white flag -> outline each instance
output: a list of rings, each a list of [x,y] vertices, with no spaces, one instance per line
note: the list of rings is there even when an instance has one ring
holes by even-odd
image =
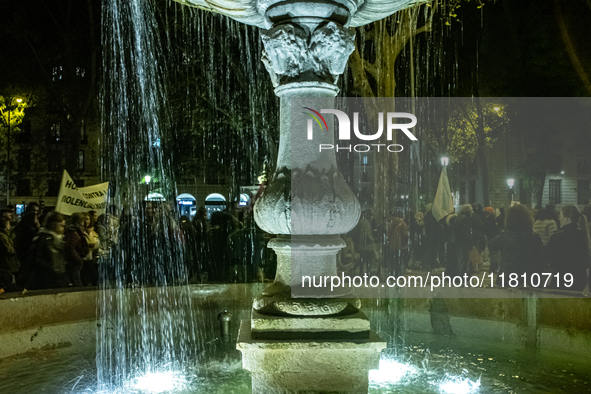
[[[83,212],[96,211],[99,215],[105,213],[106,209],[108,192],[108,182],[79,188],[75,184],[67,172],[64,170],[55,211],[65,215],[71,215],[77,212]]]
[[[444,217],[454,212],[453,203],[449,182],[445,167],[443,167],[440,178],[437,190],[432,209],[432,213],[437,221],[441,220]]]

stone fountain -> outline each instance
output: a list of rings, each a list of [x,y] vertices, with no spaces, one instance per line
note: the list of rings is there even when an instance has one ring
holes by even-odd
[[[349,56],[355,48],[353,27],[362,26],[424,1],[414,0],[177,0],[181,3],[225,15],[243,23],[261,27],[264,46],[263,60],[280,99],[280,144],[276,170],[255,207],[255,220],[264,231],[279,235],[268,244],[279,255],[275,281],[254,301],[252,319],[242,322],[237,347],[243,354],[243,366],[252,373],[253,393],[292,393],[313,392],[368,393],[368,371],[378,367],[379,353],[387,345],[370,331],[369,319],[360,311],[360,301],[354,298],[335,298],[323,288],[302,298],[292,296],[291,286],[300,284],[302,275],[336,275],[336,255],[345,245],[339,234],[347,233],[356,225],[360,215],[359,202],[338,170],[334,153],[318,152],[318,143],[333,144],[333,132],[324,133],[309,141],[302,130],[291,128],[295,124],[306,124],[306,115],[291,109],[293,98],[308,98],[317,108],[330,109],[338,92],[337,79],[344,71]],[[327,115],[328,131],[332,130],[333,119]]]

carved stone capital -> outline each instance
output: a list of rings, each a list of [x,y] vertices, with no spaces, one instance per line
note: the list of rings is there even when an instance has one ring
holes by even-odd
[[[335,78],[344,72],[349,57],[355,48],[354,42],[355,34],[354,30],[346,29],[331,21],[323,27],[316,29],[312,35],[310,43],[310,49],[312,56],[312,63],[315,73],[320,74],[327,72]]]
[[[275,86],[296,82],[313,81],[335,84],[339,75],[343,73],[349,56],[354,51],[354,31],[347,29],[332,21],[327,23],[322,23],[312,28],[308,25],[301,25],[295,22],[284,23],[262,32],[262,38],[265,49],[263,53],[263,61]]]

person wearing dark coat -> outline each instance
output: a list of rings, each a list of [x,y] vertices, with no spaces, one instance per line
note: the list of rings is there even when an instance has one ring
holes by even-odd
[[[33,240],[31,247],[32,253],[31,268],[32,272],[30,278],[25,286],[26,290],[57,288],[67,287],[69,283],[66,272],[65,263],[63,256],[63,244],[62,236],[65,225],[65,221],[62,215],[57,212],[53,211],[46,216],[43,226]]]
[[[405,271],[405,266],[408,259],[409,247],[409,231],[406,223],[402,216],[403,216],[402,212],[395,212],[391,214],[386,223],[387,227],[387,235],[384,260],[388,263],[388,273],[392,276],[401,276]]]
[[[367,209],[362,211],[360,220],[357,225],[352,231],[355,236],[355,246],[356,250],[360,255],[360,260],[351,270],[353,273],[358,267],[360,276],[361,274],[370,272],[372,263],[374,261],[375,253],[375,249],[372,224],[371,223],[373,215],[371,209]]]
[[[468,204],[461,206],[458,216],[449,216],[448,222],[450,226],[447,230],[451,232],[448,242],[448,253],[446,269],[446,275],[453,276],[462,275],[469,272],[469,254],[473,246],[475,246],[472,227],[473,223],[473,208]],[[476,223],[481,225],[479,218]]]
[[[85,213],[74,213],[69,219],[64,234],[65,243],[64,250],[64,256],[66,263],[66,269],[69,279],[73,286],[78,287],[82,287],[81,272],[84,257],[88,255],[90,249],[89,248],[86,239],[84,227]]]
[[[499,231],[501,231],[504,229],[505,221],[505,210],[502,206],[500,209],[499,207],[499,213],[497,217],[496,218],[497,228],[498,226]]]
[[[485,207],[483,213],[484,211],[483,226],[483,232],[487,240],[489,241],[499,234],[498,226],[497,226],[494,208],[490,207]]]
[[[10,232],[12,218],[13,214],[11,209],[4,209],[0,210],[0,294],[6,291],[7,292],[19,291],[22,289],[17,285],[15,283],[15,277],[18,273],[20,268],[16,257],[16,253]]]
[[[559,215],[559,219],[561,226],[559,230],[552,234],[548,246],[548,256],[550,264],[550,268],[553,274],[559,274],[559,281],[554,283],[556,288],[574,291],[583,291],[588,283],[587,270],[591,265],[588,225],[585,216],[581,214],[576,206],[571,205],[562,208]],[[568,273],[572,274],[573,283],[571,287],[566,286],[564,275]]]
[[[444,265],[444,253],[441,253],[444,242],[444,237],[442,224],[438,222],[432,212],[432,208],[433,204],[428,204],[426,208],[426,212],[424,216],[424,224],[425,232],[424,247],[425,251],[424,256],[424,268],[429,269],[437,268],[439,262]]]
[[[483,252],[486,246],[486,239],[484,233],[483,217],[484,213],[483,209],[481,204],[473,204],[472,207],[473,211],[470,217],[471,219],[471,229],[473,245],[476,247],[479,253]]]
[[[499,251],[501,254],[501,267],[500,272],[505,274],[505,286],[511,273],[519,275],[526,273],[528,278],[535,273],[540,273],[544,272],[544,249],[540,236],[533,232],[533,214],[527,206],[523,205],[517,204],[507,210],[505,228],[499,235],[490,240],[488,244],[491,255]],[[522,285],[524,281],[520,279]]]
[[[32,258],[32,254],[31,245],[34,238],[39,230],[40,227],[38,219],[39,211],[39,206],[33,206],[30,212],[24,214],[22,218],[15,228],[15,245],[16,255],[21,265],[21,274],[24,278],[22,283],[26,283],[32,273],[30,265]]]

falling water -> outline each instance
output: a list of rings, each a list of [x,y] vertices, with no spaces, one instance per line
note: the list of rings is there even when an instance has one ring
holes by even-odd
[[[203,331],[211,331],[212,321],[203,321],[204,314],[193,311],[191,296],[195,294],[188,285],[191,274],[189,264],[198,265],[202,282],[208,279],[203,273],[209,271],[209,280],[218,280],[213,257],[227,259],[226,246],[189,255],[190,240],[183,237],[174,212],[165,202],[146,201],[146,196],[160,194],[166,201],[174,201],[177,194],[176,185],[193,182],[200,177],[202,183],[226,183],[232,196],[236,196],[240,185],[255,185],[264,168],[272,169],[276,158],[278,102],[261,59],[262,45],[257,28],[245,26],[227,18],[182,6],[172,1],[139,1],[107,0],[103,6],[104,85],[102,93],[104,176],[112,181],[109,203],[121,208],[118,238],[109,257],[103,260],[97,351],[98,391],[127,390],[160,378],[174,382],[180,387],[197,374],[205,346],[212,341]],[[243,230],[248,251],[243,257],[247,264],[269,260],[270,252],[259,248],[254,225]]]
[[[101,263],[102,289],[99,305],[99,330],[97,338],[98,389],[111,392],[145,385],[146,377],[153,376],[181,384],[184,370],[197,349],[197,333],[187,281],[187,271],[183,258],[180,231],[171,208],[163,202],[145,201],[147,193],[161,193],[169,202],[175,195],[171,173],[172,163],[163,152],[163,144],[170,130],[170,114],[167,108],[167,91],[166,70],[161,57],[161,45],[155,27],[153,6],[147,1],[108,0],[103,5],[104,88],[102,93],[103,113],[102,123],[103,131],[104,171],[111,184],[109,202],[121,209],[117,239],[108,258]]]

